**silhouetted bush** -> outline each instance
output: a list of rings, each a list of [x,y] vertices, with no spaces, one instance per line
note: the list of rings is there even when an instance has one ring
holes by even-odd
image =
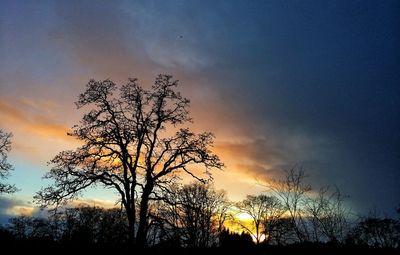
[[[227,229],[226,229],[221,232],[219,239],[220,247],[225,248],[250,248],[255,246],[255,243],[254,243],[250,234],[244,232],[240,233],[241,234],[232,232]]]
[[[347,242],[359,245],[363,245],[376,248],[399,248],[400,242],[400,222],[397,220],[386,218],[381,219],[379,218],[366,218],[358,223],[352,230],[349,235]]]

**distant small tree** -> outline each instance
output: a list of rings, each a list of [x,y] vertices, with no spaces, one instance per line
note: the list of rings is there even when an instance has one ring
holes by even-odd
[[[337,187],[332,193],[327,186],[324,188],[320,189],[317,195],[309,198],[305,204],[305,210],[310,220],[313,231],[313,239],[318,242],[325,238],[332,242],[343,242],[349,229],[349,224],[348,219],[350,215],[350,211],[344,204],[346,196],[343,195]]]
[[[278,230],[278,229],[282,227],[282,220],[286,211],[285,207],[284,207],[280,201],[280,200],[273,196],[269,196],[269,198],[267,201],[267,209],[263,218],[263,225],[265,237],[265,241],[268,245],[272,241],[277,239],[276,235]]]
[[[18,216],[10,219],[8,224],[8,228],[13,235],[17,240],[24,240],[45,241],[53,241],[54,239],[53,233],[51,227],[51,225],[48,219],[28,216]]]
[[[400,248],[400,222],[394,219],[386,218],[369,217],[360,221],[352,230],[350,234],[350,237],[352,241],[359,245],[367,245],[371,247],[380,248]]]
[[[51,241],[65,244],[74,245],[78,244],[82,245],[101,244],[116,244],[127,243],[128,239],[128,232],[127,221],[125,215],[121,210],[116,208],[106,209],[98,207],[80,206],[72,208],[60,208],[56,214],[50,213],[48,218],[35,217],[29,216],[21,216],[10,218],[8,225],[8,229],[15,239],[20,240],[45,241]]]
[[[247,226],[247,224],[237,220],[241,227],[244,229],[255,238],[257,244],[260,244],[263,238],[268,242],[272,233],[272,230],[278,219],[280,219],[284,212],[283,207],[278,199],[274,197],[265,195],[260,195],[256,196],[248,195],[243,201],[237,204],[238,210],[239,208],[239,213],[243,213],[251,217],[251,227]]]
[[[179,237],[179,243],[186,247],[208,247],[217,244],[218,236],[222,232],[224,223],[229,205],[224,191],[217,191],[209,184],[205,184],[200,182],[196,182],[182,187],[177,187],[165,197],[162,202],[158,203],[157,209],[153,215],[159,221],[164,237],[169,236],[167,240],[173,240]]]
[[[11,148],[11,142],[12,134],[10,133],[5,132],[4,130],[0,129],[0,180],[3,180],[7,178],[13,169],[12,165],[8,162],[8,153],[10,152]],[[13,185],[2,183],[0,181],[0,194],[3,193],[12,193],[16,191],[16,187]]]
[[[93,244],[97,243],[104,244],[112,243],[113,244],[126,243],[128,240],[128,226],[125,214],[116,208],[106,209],[100,207],[78,206],[79,207],[67,208],[59,212],[59,216],[57,218],[57,223],[61,229],[61,242],[74,244],[78,243],[83,244]]]
[[[281,246],[294,243],[297,239],[297,236],[295,231],[294,230],[293,226],[292,221],[290,218],[282,217],[273,222],[268,231],[269,235],[267,241],[270,244]]]
[[[223,168],[222,162],[211,150],[213,143],[213,134],[208,132],[196,134],[181,126],[192,121],[189,115],[189,100],[181,95],[177,90],[178,82],[168,75],[159,75],[151,89],[147,90],[139,85],[137,79],[129,79],[128,83],[119,88],[110,80],[98,81],[90,80],[85,91],[80,95],[76,104],[78,108],[91,107],[70,135],[81,141],[82,146],[76,149],[61,152],[51,161],[52,169],[44,177],[54,180],[54,184],[39,191],[34,199],[44,206],[56,205],[78,196],[80,192],[90,186],[99,185],[116,190],[128,218],[131,241],[141,247],[147,246],[147,234],[149,227],[149,207],[151,200],[155,198],[158,191],[166,188],[168,183],[175,178],[178,173],[186,173],[198,179],[202,178],[201,172],[207,173],[203,177],[208,178],[210,168]],[[204,166],[204,171],[196,172],[193,166]]]
[[[101,243],[106,243],[116,244],[127,243],[128,239],[128,235],[129,231],[128,226],[126,215],[120,208],[113,208],[109,209],[103,209],[100,222],[98,223],[99,227],[98,226],[99,231],[98,242]]]
[[[69,208],[65,210],[65,230],[63,238],[63,242],[71,243],[90,244],[98,243],[99,227],[99,223],[101,222],[101,218],[103,210],[102,208],[85,206],[83,207]]]
[[[307,194],[311,189],[311,185],[304,182],[306,176],[305,172],[303,168],[297,168],[295,167],[285,171],[285,174],[283,178],[279,180],[273,180],[266,185],[268,189],[272,191],[282,202],[284,207],[288,214],[293,229],[296,234],[297,238],[299,242],[309,241],[310,237],[308,228],[307,223],[307,217],[305,217],[304,205],[307,199]]]
[[[230,229],[224,229],[221,233],[219,237],[219,241],[220,247],[229,249],[232,251],[236,251],[233,249],[241,249],[239,250],[251,248],[255,245],[250,234],[246,232],[238,233],[232,232],[228,230]]]
[[[33,218],[28,216],[17,216],[19,217],[14,217],[9,220],[9,225],[8,227],[14,237],[20,240],[26,239],[30,237],[32,232],[32,222]]]
[[[31,239],[43,241],[53,241],[54,239],[52,228],[51,224],[47,218],[45,218],[33,217],[31,223],[31,227],[32,231],[30,237]]]

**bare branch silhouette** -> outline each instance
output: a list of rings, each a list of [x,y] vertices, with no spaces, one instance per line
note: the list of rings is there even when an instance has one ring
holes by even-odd
[[[3,180],[7,178],[12,170],[13,170],[13,166],[8,162],[8,154],[11,150],[11,142],[12,134],[10,133],[5,132],[4,130],[0,129],[0,180]],[[17,190],[15,186],[10,184],[2,183],[0,181],[0,194],[3,193],[13,193]]]
[[[205,178],[209,177],[209,170],[213,168],[222,168],[223,164],[218,157],[210,149],[213,143],[213,135],[208,132],[197,134],[192,132],[187,128],[178,128],[184,124],[192,121],[189,115],[189,100],[184,97],[176,90],[178,82],[168,75],[158,75],[151,89],[147,90],[139,85],[137,79],[129,79],[128,83],[119,89],[111,80],[98,81],[90,80],[86,87],[86,91],[80,95],[76,104],[78,108],[93,107],[83,117],[80,123],[74,126],[71,135],[81,141],[83,145],[75,150],[62,151],[50,161],[52,168],[44,177],[54,180],[54,184],[39,191],[35,197],[36,201],[44,205],[57,205],[79,196],[81,192],[89,186],[100,185],[116,190],[120,196],[121,202],[125,209],[127,215],[132,242],[145,247],[147,243],[148,217],[149,201],[154,198],[154,194],[167,181],[181,172],[186,173],[196,178],[204,179],[194,171],[193,166],[203,166],[206,174]]]

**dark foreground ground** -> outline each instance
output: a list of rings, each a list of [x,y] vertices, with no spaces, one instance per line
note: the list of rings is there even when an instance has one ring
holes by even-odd
[[[1,249],[0,254],[19,254],[23,252],[27,252],[35,254],[111,254],[113,255],[122,254],[126,255],[131,254],[144,254],[149,255],[154,254],[159,255],[163,254],[190,255],[202,254],[206,255],[227,254],[246,254],[257,255],[266,254],[270,255],[295,254],[307,254],[312,255],[321,254],[325,255],[344,254],[387,255],[395,255],[400,254],[400,249],[393,249],[371,248],[359,246],[341,246],[325,244],[301,244],[282,247],[271,246],[267,247],[258,247],[254,246],[244,247],[225,247],[203,248],[167,248],[163,247],[151,248],[140,250],[124,245],[96,245],[60,244],[52,242],[35,242],[31,240],[27,241],[14,241],[0,240],[0,245]]]

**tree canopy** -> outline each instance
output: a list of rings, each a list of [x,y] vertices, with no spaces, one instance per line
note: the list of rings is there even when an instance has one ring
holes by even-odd
[[[190,101],[177,91],[178,82],[168,75],[158,75],[153,86],[149,89],[140,86],[137,79],[129,79],[128,83],[120,87],[110,80],[99,81],[91,80],[87,83],[86,89],[78,98],[76,104],[77,108],[88,108],[79,124],[75,125],[70,135],[81,141],[82,145],[74,150],[62,151],[50,161],[52,168],[44,177],[55,181],[52,185],[44,188],[37,193],[35,199],[43,205],[58,205],[76,197],[86,188],[95,185],[100,185],[116,190],[120,196],[120,200],[127,214],[132,241],[141,246],[146,246],[147,221],[149,201],[158,197],[159,191],[168,189],[170,184],[176,180],[179,173],[186,173],[197,179],[208,178],[209,170],[213,168],[222,168],[223,164],[217,155],[211,151],[214,135],[209,132],[196,134],[181,125],[192,121],[189,112]],[[195,165],[204,167],[205,175],[201,176],[193,169]]]
[[[8,162],[8,153],[10,152],[11,148],[11,142],[12,134],[6,132],[1,129],[0,130],[0,180],[5,179],[9,176],[10,172],[13,170],[13,166]],[[0,194],[3,193],[12,193],[16,191],[16,187],[13,185],[8,184],[0,182]]]

